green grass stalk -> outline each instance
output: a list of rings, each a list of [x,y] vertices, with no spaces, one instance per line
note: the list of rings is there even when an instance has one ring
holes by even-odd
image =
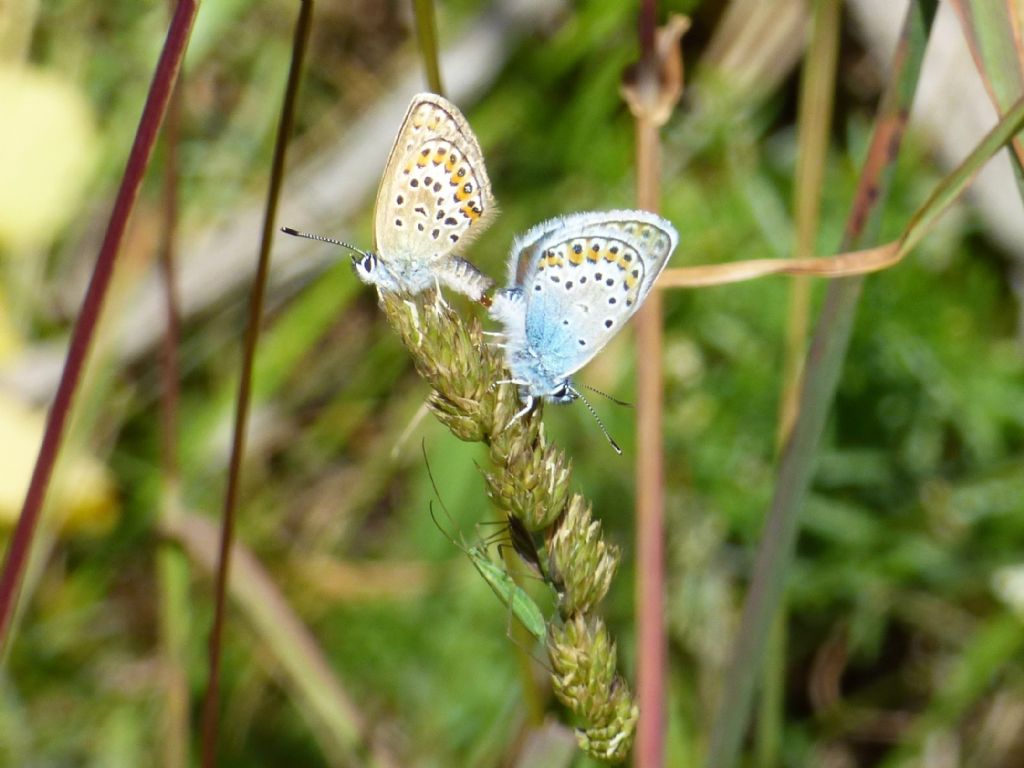
[[[159,261],[166,313],[166,325],[161,347],[161,384],[160,403],[161,429],[161,480],[159,516],[162,524],[173,523],[180,511],[179,421],[180,371],[178,348],[180,340],[181,314],[176,285],[176,241],[178,214],[179,177],[178,173],[181,114],[180,88],[173,91],[166,118],[163,202],[164,206]],[[159,632],[163,663],[162,668],[164,698],[162,747],[164,768],[185,768],[189,760],[189,691],[186,664],[187,640],[190,626],[189,597],[189,574],[186,560],[178,550],[161,546],[156,556],[159,603]]]
[[[413,0],[417,38],[426,73],[428,86],[431,91],[443,96],[444,92],[439,61],[436,15],[433,0]]]
[[[1000,115],[1005,114],[1017,100],[1024,96],[1024,17],[1024,7],[1015,0],[950,0],[957,14],[976,66],[996,109]],[[1010,155],[1013,160],[1020,192],[1024,195],[1024,136],[1019,135],[1012,142]]]
[[[527,716],[530,726],[536,729],[543,725],[546,701],[546,693],[542,691],[537,678],[533,671],[533,660],[527,650],[535,640],[529,628],[520,619],[511,626],[511,633],[516,645],[516,656],[519,676],[526,706]],[[510,579],[518,586],[520,585],[521,566],[512,547],[502,547],[501,554],[505,569]]]
[[[815,0],[810,41],[803,65],[798,120],[798,153],[794,193],[795,229],[794,258],[800,259],[814,257],[832,116],[839,39],[840,3],[836,0]],[[786,660],[786,612],[783,604],[772,627],[772,636],[763,673],[756,750],[758,768],[772,768],[779,764],[780,730],[783,724],[785,664]],[[781,394],[777,436],[779,451],[788,438],[794,421],[800,391],[810,312],[811,284],[809,276],[795,276],[791,279],[785,352],[783,388]]]

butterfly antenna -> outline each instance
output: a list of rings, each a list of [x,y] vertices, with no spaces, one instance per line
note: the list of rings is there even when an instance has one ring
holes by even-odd
[[[435,479],[432,472],[427,454],[425,443],[425,438],[421,442],[421,448],[429,479],[434,491],[435,496],[450,525],[456,528],[455,523],[442,498]],[[434,511],[433,500],[430,500],[429,507],[430,515],[435,525],[448,540],[460,549],[464,549],[464,545],[459,544],[440,524]]]
[[[599,427],[611,446],[617,454],[622,455],[623,451],[611,436],[605,426],[598,414],[586,397],[573,386],[568,389],[583,402],[597,423]]]
[[[309,239],[340,246],[362,256],[367,256],[366,252],[356,247],[342,241],[329,237],[311,233],[299,231],[289,227],[281,227],[281,231],[290,235],[302,238]]]
[[[581,383],[582,386],[602,396],[616,404],[622,406],[632,408],[633,404],[619,399],[603,391],[589,385],[583,384]]]

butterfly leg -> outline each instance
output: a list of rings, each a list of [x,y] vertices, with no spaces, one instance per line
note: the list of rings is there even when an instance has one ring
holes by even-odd
[[[434,277],[435,293],[435,308],[439,314],[443,311],[450,310],[450,306],[443,297],[439,276],[435,275]]]
[[[531,411],[534,405],[535,399],[533,396],[527,396],[527,402],[523,409],[516,413],[506,426],[506,429],[511,426]]]
[[[422,342],[423,336],[419,320],[419,314],[415,302],[405,299],[404,304],[408,307],[418,339],[415,346],[419,347]]]
[[[496,339],[495,341],[484,340],[486,346],[499,349],[503,349],[509,347],[507,334],[500,332],[481,331],[481,335],[488,337],[492,337]]]

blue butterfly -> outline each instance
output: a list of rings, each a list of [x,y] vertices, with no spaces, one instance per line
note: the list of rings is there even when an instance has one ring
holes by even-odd
[[[636,209],[571,214],[541,223],[515,240],[509,260],[509,287],[495,293],[489,312],[503,327],[506,364],[525,406],[516,418],[530,411],[537,399],[563,404],[582,397],[569,377],[589,362],[626,323],[646,298],[678,243],[678,234],[670,222],[652,213]]]

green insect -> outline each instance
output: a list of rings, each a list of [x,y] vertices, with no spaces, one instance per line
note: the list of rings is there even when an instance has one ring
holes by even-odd
[[[530,633],[538,639],[544,639],[546,635],[546,620],[542,611],[526,591],[516,583],[505,568],[491,560],[487,553],[487,545],[483,543],[470,547],[458,541],[446,532],[437,520],[431,503],[430,513],[435,524],[450,541],[467,555],[475,568],[499,598]]]

